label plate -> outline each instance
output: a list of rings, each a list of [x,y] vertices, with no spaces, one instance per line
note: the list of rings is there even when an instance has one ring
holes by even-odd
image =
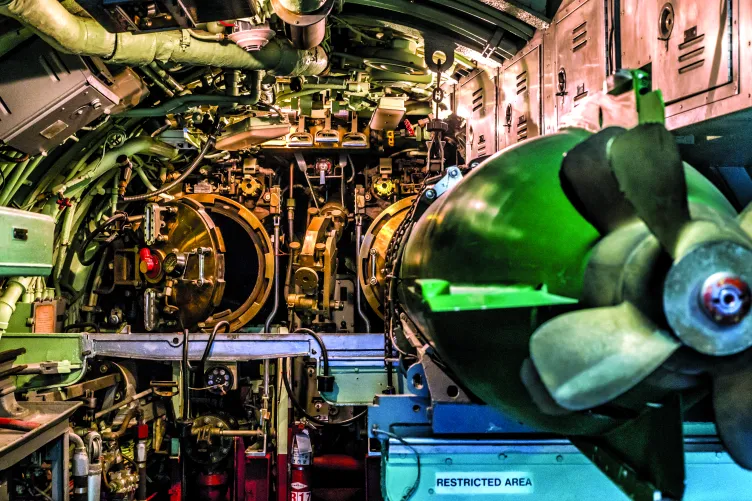
[[[436,472],[435,477],[435,485],[434,490],[436,494],[533,494],[534,490],[532,473],[519,471],[513,472],[506,471],[502,472]]]

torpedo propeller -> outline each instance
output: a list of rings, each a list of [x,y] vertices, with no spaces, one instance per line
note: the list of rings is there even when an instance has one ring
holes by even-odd
[[[649,249],[651,241],[667,262],[651,294],[617,294],[617,302],[597,301],[597,307],[562,314],[538,327],[530,339],[530,357],[546,390],[558,405],[572,412],[605,405],[638,385],[679,350],[693,350],[697,355],[679,360],[710,360],[703,368],[683,367],[687,370],[706,370],[711,377],[713,404],[720,436],[734,460],[743,467],[752,470],[752,364],[749,359],[752,343],[752,294],[752,240],[735,219],[693,209],[688,196],[686,170],[673,137],[662,124],[642,124],[630,130],[609,127],[567,152],[559,175],[572,204],[603,236],[598,246],[632,245],[631,249]],[[590,289],[598,289],[598,280],[631,280],[604,266],[584,278],[593,282]],[[642,230],[642,239],[632,238]]]

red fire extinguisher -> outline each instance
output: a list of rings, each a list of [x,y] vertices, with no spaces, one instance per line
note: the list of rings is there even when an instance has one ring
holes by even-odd
[[[290,485],[291,501],[311,501],[312,497],[311,488],[311,473],[313,454],[310,437],[307,431],[301,427],[298,431],[294,432],[292,436],[292,453],[290,456],[290,467],[291,475]]]

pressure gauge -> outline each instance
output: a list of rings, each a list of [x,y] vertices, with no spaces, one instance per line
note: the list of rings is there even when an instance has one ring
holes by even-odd
[[[204,382],[209,391],[216,394],[225,394],[234,387],[235,381],[234,373],[229,367],[221,365],[208,367],[204,375]]]
[[[169,253],[164,259],[162,265],[166,274],[175,277],[181,276],[184,272],[187,259],[183,253]]]

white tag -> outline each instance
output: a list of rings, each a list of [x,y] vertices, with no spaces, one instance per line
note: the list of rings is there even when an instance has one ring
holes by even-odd
[[[436,472],[435,477],[435,485],[434,489],[436,494],[532,494],[534,490],[532,474],[527,472],[508,472]]]

